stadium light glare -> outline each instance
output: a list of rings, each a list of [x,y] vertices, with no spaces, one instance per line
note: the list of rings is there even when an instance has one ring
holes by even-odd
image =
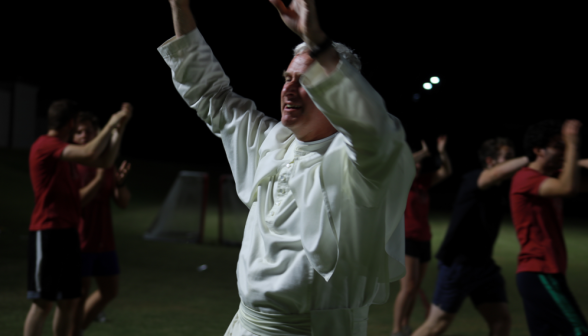
[[[432,89],[432,84],[428,82],[427,82],[423,84],[423,88],[426,90],[428,90]]]
[[[433,84],[438,84],[440,81],[439,77],[435,76],[430,78],[430,82]]]

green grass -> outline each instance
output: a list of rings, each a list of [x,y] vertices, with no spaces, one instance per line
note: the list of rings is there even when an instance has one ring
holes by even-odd
[[[213,198],[207,213],[204,245],[180,244],[146,241],[142,237],[153,221],[168,190],[180,169],[202,170],[202,167],[159,163],[133,160],[133,170],[129,183],[133,196],[132,204],[125,212],[114,208],[115,235],[122,269],[120,295],[106,310],[108,322],[94,325],[84,334],[88,336],[171,335],[223,335],[239,304],[235,272],[239,249],[217,245],[217,209]],[[33,196],[28,175],[27,152],[0,150],[0,335],[21,335],[23,322],[31,303],[26,298],[26,262],[27,230],[33,203]],[[519,248],[511,223],[505,221],[495,248],[495,260],[501,267],[506,281],[513,322],[512,335],[528,335],[522,305],[515,284],[516,258]],[[588,317],[588,271],[588,227],[584,225],[567,226],[565,233],[569,256],[568,284]],[[468,299],[462,307],[447,335],[479,335],[488,333],[485,324]],[[391,286],[391,297],[387,304],[371,306],[368,335],[390,335],[393,300],[398,289],[398,282]],[[433,214],[431,218],[433,233],[433,250],[436,251],[447,227],[447,215]],[[433,293],[437,269],[434,260],[429,267],[423,288],[430,299]],[[411,322],[413,329],[423,321],[424,309],[417,303]],[[201,273],[196,268],[205,263],[209,268]],[[51,335],[49,320],[45,327],[45,335]],[[216,189],[217,183],[213,179],[210,186]]]

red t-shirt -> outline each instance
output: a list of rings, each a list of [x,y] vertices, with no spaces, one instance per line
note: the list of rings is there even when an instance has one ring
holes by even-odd
[[[92,201],[82,208],[82,215],[78,227],[82,252],[92,253],[109,252],[115,250],[115,246],[110,205],[110,200],[113,194],[114,186],[114,169],[105,169],[102,186]],[[89,167],[81,165],[77,165],[77,170],[79,174],[81,187],[85,186],[93,180],[96,174],[96,168]]]
[[[32,145],[29,156],[29,168],[31,181],[35,197],[35,204],[31,219],[29,230],[34,231],[54,229],[76,228],[80,217],[81,207],[75,165],[60,158],[64,149],[68,144],[55,137],[42,135]]]
[[[517,272],[565,273],[567,265],[567,256],[563,233],[562,199],[542,197],[538,195],[540,185],[548,177],[535,170],[525,167],[515,174],[511,182],[510,201],[513,221],[521,247],[520,253],[518,257],[518,265]]]
[[[425,174],[427,175],[417,176],[414,181],[408,194],[407,205],[405,212],[405,234],[406,238],[418,241],[431,241],[431,232],[428,219],[429,209],[429,195],[428,191],[431,185],[432,174]]]

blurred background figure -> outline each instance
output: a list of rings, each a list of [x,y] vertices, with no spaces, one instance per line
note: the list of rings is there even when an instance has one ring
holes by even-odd
[[[392,335],[411,335],[409,321],[415,302],[420,291],[420,287],[425,275],[428,264],[431,258],[431,232],[429,222],[429,188],[448,178],[452,173],[452,168],[450,160],[445,149],[448,136],[442,135],[437,140],[437,148],[440,158],[441,166],[433,172],[427,172],[423,170],[423,160],[431,155],[425,141],[421,140],[422,149],[413,153],[416,169],[416,176],[412,184],[408,197],[405,213],[405,234],[406,254],[405,258],[406,274],[400,281],[401,286],[395,302],[394,311],[394,325]]]
[[[563,124],[550,120],[531,125],[525,134],[524,147],[527,154],[532,160],[528,167],[522,169],[514,176],[510,193],[510,201],[514,223],[521,248],[518,258],[517,285],[523,301],[529,331],[532,336],[539,335],[588,335],[588,326],[582,312],[568,286],[565,274],[567,269],[567,254],[563,231],[563,197],[570,197],[582,190],[580,179],[580,166],[588,167],[586,160],[578,161],[581,123],[577,120],[567,120]]]
[[[78,304],[74,336],[80,335],[98,316],[105,308],[107,304],[115,298],[118,292],[119,263],[115,245],[110,204],[111,198],[117,206],[123,209],[128,206],[131,196],[130,192],[126,185],[126,178],[132,166],[124,160],[119,168],[96,168],[78,164],[77,168],[81,189],[79,190],[82,208],[82,214],[78,229],[79,234],[82,260],[82,276],[81,299]],[[73,136],[73,143],[80,145],[84,145],[94,139],[100,130],[97,117],[89,112],[80,112],[78,116],[76,130]],[[98,288],[90,296],[91,278],[94,278]],[[126,124],[122,123],[119,128],[120,137],[124,132]]]
[[[474,170],[464,175],[454,205],[450,224],[442,244],[436,256],[439,260],[439,270],[432,308],[424,324],[413,335],[440,335],[448,328],[465,299],[469,296],[477,309],[488,324],[491,335],[508,335],[510,331],[510,315],[508,311],[504,281],[499,268],[492,259],[493,247],[497,238],[506,203],[507,189],[500,187],[503,182],[528,163],[527,156],[513,159],[514,149],[512,141],[501,137],[485,141],[477,152],[482,168]]]
[[[125,103],[118,113],[113,114],[106,126],[90,141],[83,145],[67,144],[75,128],[75,119],[78,112],[77,104],[69,100],[60,100],[51,104],[48,113],[48,132],[37,139],[31,148],[29,156],[29,172],[35,196],[35,204],[29,228],[28,277],[28,288],[27,297],[33,301],[25,321],[24,336],[42,335],[44,323],[55,301],[57,306],[53,323],[53,333],[60,336],[70,335],[73,328],[76,307],[81,293],[80,246],[77,229],[81,214],[81,205],[78,187],[78,177],[73,163],[106,168],[112,166],[121,138],[117,128],[128,121],[131,115],[131,106]]]

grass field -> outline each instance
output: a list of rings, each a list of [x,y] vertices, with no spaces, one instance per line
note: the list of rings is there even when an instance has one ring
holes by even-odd
[[[88,336],[171,335],[223,335],[239,304],[235,272],[239,249],[217,245],[217,213],[214,202],[208,209],[204,245],[179,244],[145,241],[142,236],[155,217],[168,189],[180,169],[203,169],[196,166],[183,166],[134,160],[129,185],[133,193],[132,205],[126,211],[114,210],[116,240],[122,269],[120,295],[106,310],[107,322],[95,324],[84,334]],[[28,175],[27,152],[0,150],[0,335],[22,335],[22,326],[30,304],[26,297],[26,262],[27,230],[33,203],[33,197]],[[515,285],[516,256],[519,249],[511,222],[504,222],[495,250],[495,260],[501,267],[506,281],[513,322],[512,335],[527,335],[522,304]],[[565,232],[569,256],[568,282],[584,312],[588,316],[588,228],[585,222],[567,226]],[[447,335],[481,335],[487,333],[486,325],[468,300],[461,309]],[[393,296],[386,304],[371,306],[369,323],[369,335],[390,335]],[[431,219],[433,234],[433,251],[437,249],[447,227],[448,215],[432,214]],[[433,294],[436,272],[436,262],[432,261],[423,287],[429,298]],[[423,307],[418,303],[411,322],[413,329],[422,322],[424,315]],[[395,295],[399,284],[393,283],[390,290]],[[45,335],[51,335],[49,322],[45,327]],[[204,264],[209,267],[200,273],[197,267]]]

